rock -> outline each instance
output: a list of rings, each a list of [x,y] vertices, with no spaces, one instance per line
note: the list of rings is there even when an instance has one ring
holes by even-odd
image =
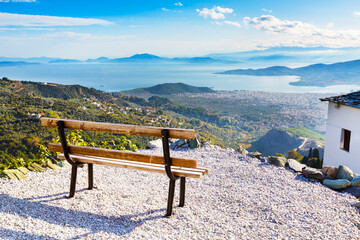
[[[325,177],[323,173],[317,169],[309,167],[304,167],[306,168],[303,168],[301,172],[302,172],[303,175],[307,178],[313,179],[321,181],[323,181]]]
[[[342,192],[344,193],[348,193],[356,197],[357,198],[359,198],[360,196],[360,187],[354,187],[350,186],[350,187],[343,190]]]
[[[179,148],[185,146],[186,142],[184,139],[180,139],[176,141],[171,144],[171,148],[174,149]]]
[[[20,167],[17,169],[25,175],[30,171],[26,168],[24,167]]]
[[[18,180],[18,179],[15,174],[14,174],[12,170],[5,170],[2,172],[5,176],[6,177],[10,179],[17,180]]]
[[[353,206],[359,208],[360,208],[360,202],[358,202],[353,205]]]
[[[58,165],[54,164],[49,160],[46,162],[46,167],[50,167],[48,168],[55,170],[59,170],[60,168]]]
[[[249,156],[256,158],[261,158],[262,156],[263,155],[259,152],[249,152],[249,154],[248,152]]]
[[[303,168],[307,167],[306,166],[305,164],[302,164],[297,161],[294,159],[287,159],[287,164],[289,167],[291,169],[297,172],[301,172]]]
[[[346,188],[350,186],[352,184],[346,179],[338,179],[334,180],[330,179],[326,179],[323,181],[323,185],[327,186],[332,189],[337,190]]]
[[[260,157],[259,160],[263,163],[268,162],[268,158],[266,157]]]
[[[323,167],[321,170],[321,172],[325,174],[327,176],[332,179],[336,179],[337,171],[338,173],[338,168],[334,167],[325,166],[327,167]]]
[[[209,141],[207,141],[202,144],[203,147],[211,145],[211,142]]]
[[[43,172],[46,170],[44,168],[39,165],[35,163],[33,163],[29,165],[34,169],[35,172]]]
[[[65,160],[63,161],[59,161],[57,165],[62,168],[62,167],[66,167],[70,168],[72,166]]]
[[[201,144],[200,146],[200,141],[196,138],[192,140],[191,139],[189,143],[190,149],[200,148]]]
[[[275,165],[279,167],[284,167],[287,162],[286,158],[284,157],[274,156],[272,156],[268,158],[268,162]]]
[[[358,175],[354,177],[351,181],[351,186],[358,187],[356,186],[360,186],[360,175]]]
[[[348,179],[346,180],[351,181],[353,179],[354,175],[353,171],[349,168],[343,165],[339,165],[338,170],[336,177],[336,179]]]
[[[9,178],[15,180],[19,180],[26,179],[26,176],[20,171],[16,169],[7,169],[9,170],[4,170],[3,173]]]
[[[246,149],[241,146],[238,146],[240,147],[236,150],[241,154],[247,155],[249,153]]]

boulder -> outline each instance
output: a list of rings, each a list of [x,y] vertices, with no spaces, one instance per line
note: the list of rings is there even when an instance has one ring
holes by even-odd
[[[287,164],[289,168],[297,172],[301,172],[304,167],[305,169],[306,165],[304,164],[302,164],[297,161],[298,160],[292,159],[287,159]]]
[[[244,154],[245,155],[249,153],[246,149],[241,146],[238,146],[240,147],[236,150],[241,154]]]
[[[351,181],[351,186],[356,187],[360,186],[360,175],[358,175],[354,177]]]
[[[353,206],[359,208],[360,208],[360,202],[358,202],[353,205]]]
[[[349,168],[343,165],[339,165],[336,177],[336,179],[348,179],[346,180],[351,181],[353,179],[354,175],[353,171]]]
[[[303,175],[307,178],[314,179],[319,181],[323,181],[325,177],[323,173],[317,169],[309,167],[304,167],[306,168],[303,168],[301,172],[302,172]]]
[[[210,146],[211,144],[211,142],[209,141],[205,141],[207,142],[202,143],[202,147]]]
[[[50,169],[57,170],[61,169],[58,165],[54,164],[50,161],[48,160],[46,163],[46,167],[49,167]]]
[[[200,146],[200,141],[196,138],[192,140],[191,139],[189,143],[190,149],[200,148],[201,144]]]
[[[287,159],[284,157],[274,156],[272,156],[268,158],[268,162],[279,167],[284,167],[287,162]]]
[[[337,190],[346,188],[350,186],[352,184],[346,179],[338,179],[334,180],[330,179],[326,179],[323,181],[323,185],[327,186],[332,189]]]
[[[36,172],[43,172],[46,170],[44,168],[39,165],[35,163],[33,163],[29,165],[33,168],[33,170]]]
[[[19,180],[26,179],[26,176],[20,171],[16,169],[7,169],[9,170],[4,170],[3,172],[5,175],[7,177],[14,180]]]
[[[327,167],[323,167],[321,170],[321,172],[325,174],[328,177],[332,179],[336,179],[337,171],[338,173],[338,168],[334,167],[325,166]]]
[[[161,139],[159,139],[157,140],[149,141],[146,146],[146,149],[151,149],[160,148],[162,147],[162,143]]]
[[[356,197],[357,198],[359,198],[360,196],[360,187],[353,187],[351,186],[347,188],[343,190],[342,189],[342,193],[348,193]]]
[[[24,175],[28,173],[29,171],[27,168],[23,167],[19,167],[18,170],[24,174]]]
[[[249,156],[256,158],[261,158],[262,156],[263,155],[259,152],[249,152],[249,154],[248,152]]]
[[[171,144],[172,148],[175,148],[173,149],[178,148],[184,146],[186,143],[187,142],[183,139],[180,139]]]

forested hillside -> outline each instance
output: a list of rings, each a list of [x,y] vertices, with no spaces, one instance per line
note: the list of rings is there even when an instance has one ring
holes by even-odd
[[[127,96],[117,93],[108,93],[76,85],[67,86],[58,84],[15,81],[4,78],[0,80],[0,155],[1,169],[23,165],[28,162],[35,161],[40,158],[43,153],[41,146],[45,145],[57,138],[56,130],[41,127],[39,117],[51,117],[93,121],[156,126],[164,126],[179,128],[195,128],[201,141],[210,141],[221,146],[229,146],[236,147],[239,142],[237,129],[229,124],[228,119],[206,109],[185,107],[168,99],[155,96],[145,99],[133,96]],[[120,136],[114,136],[110,134],[83,132],[80,137],[87,141],[95,141],[94,143],[100,145],[115,145],[122,141],[113,142],[114,138],[118,140]],[[148,139],[131,136],[126,137],[139,148],[144,148]]]

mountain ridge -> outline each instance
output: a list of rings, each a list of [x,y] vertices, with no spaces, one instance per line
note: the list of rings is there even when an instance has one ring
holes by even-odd
[[[214,73],[217,74],[241,75],[262,76],[298,76],[300,77],[299,81],[289,83],[292,85],[305,86],[319,86],[323,87],[331,85],[342,84],[360,84],[360,60],[351,60],[353,61],[340,62],[329,64],[318,63],[296,68],[291,68],[284,66],[273,66],[265,68],[253,69],[237,69]]]
[[[197,87],[182,83],[178,82],[180,83],[169,83],[159,84],[151,87],[145,88],[140,88],[124,91],[121,93],[133,95],[134,94],[148,94],[167,95],[183,93],[208,93],[217,92],[208,87]]]

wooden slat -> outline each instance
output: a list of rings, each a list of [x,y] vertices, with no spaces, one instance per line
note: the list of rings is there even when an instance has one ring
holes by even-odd
[[[161,137],[161,131],[165,129],[169,130],[169,138],[190,139],[195,139],[195,131],[192,129],[163,128],[158,127],[142,126],[132,125],[118,124],[106,123],[83,121],[72,120],[49,118],[40,118],[41,122],[43,126],[52,127],[57,127],[56,122],[62,120],[60,121],[64,121],[65,128],[92,131],[106,132],[119,134],[136,135],[157,137]]]
[[[164,166],[159,165],[155,166],[158,164],[148,164],[150,165],[139,164],[135,162],[123,161],[120,160],[114,161],[110,159],[102,158],[104,159],[75,155],[70,155],[71,158],[79,162],[85,163],[89,163],[108,166],[124,168],[138,170],[161,173],[166,174]],[[179,168],[175,168],[171,171],[176,175],[182,177],[201,178],[205,173],[205,171],[201,172],[195,171],[188,170],[190,171],[183,170]],[[63,154],[62,154],[58,157],[64,158]]]
[[[148,155],[144,154],[136,153],[128,151],[123,151],[107,149],[103,149],[90,147],[74,146],[70,145],[69,147],[70,153],[74,154],[89,155],[93,156],[110,158],[141,162],[159,164],[165,164],[163,156]],[[176,158],[172,158],[172,165],[175,166],[190,168],[197,168],[197,160],[189,159]],[[48,145],[50,151],[57,152],[63,152],[62,146],[59,144],[51,143]]]
[[[75,158],[78,157],[85,157],[103,160],[114,161],[118,161],[120,162],[134,164],[146,166],[154,166],[152,165],[160,166],[163,168],[166,166],[162,164],[157,164],[142,162],[138,162],[123,160],[110,158],[100,157],[88,155],[86,155],[70,154],[70,156]],[[175,169],[183,170],[185,171],[200,172],[204,174],[208,173],[209,171],[208,169],[204,168],[189,168],[183,167],[173,166],[170,168]],[[59,158],[60,157],[63,159],[65,159],[63,154],[59,154]]]

